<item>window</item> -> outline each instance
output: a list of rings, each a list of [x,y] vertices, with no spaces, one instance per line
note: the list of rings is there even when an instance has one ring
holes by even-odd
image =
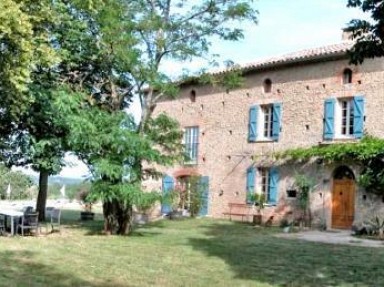
[[[363,136],[364,122],[364,97],[360,96],[357,96],[352,98],[332,99],[328,99],[325,101],[324,112],[324,139],[328,140],[340,138],[360,138]]]
[[[197,127],[188,127],[186,128],[185,129],[184,137],[185,153],[186,159],[185,163],[188,164],[195,164],[197,163],[198,151],[198,144],[199,128]]]
[[[177,192],[179,197],[175,198],[177,206],[172,206],[167,202],[163,202],[161,208],[161,212],[164,214],[170,214],[175,207],[182,210],[188,211],[196,215],[204,216],[208,214],[209,194],[209,176],[182,176],[175,179],[172,176],[164,175],[162,185],[163,195],[167,195],[171,192]],[[195,203],[198,199],[200,203],[199,209],[198,211]]]
[[[247,199],[251,193],[252,194],[256,192],[263,194],[265,199],[268,204],[274,205],[277,203],[278,193],[278,188],[279,176],[278,169],[274,167],[268,168],[257,168],[253,167],[248,168],[247,171],[246,183]],[[250,204],[249,199],[246,201]]]
[[[352,82],[352,70],[348,68],[346,68],[343,72],[343,84],[351,84]]]
[[[281,103],[275,103],[274,104],[264,105],[258,106],[260,105],[253,106],[250,108],[249,119],[249,131],[248,138],[249,142],[264,141],[278,141],[280,133],[281,121]]]
[[[264,93],[271,93],[272,89],[272,81],[269,79],[265,79],[263,83],[263,89]]]
[[[341,120],[341,129],[340,131],[341,135],[352,136],[353,136],[353,130],[354,132],[353,126],[354,124],[353,103],[351,99],[347,99],[349,100],[343,100],[339,101],[341,112],[341,116],[340,114]]]
[[[272,132],[273,124],[273,114],[272,109],[273,111],[273,107],[272,105],[268,105],[266,106],[262,106],[261,109],[262,114],[262,118],[261,120],[263,121],[262,125],[260,125],[262,129],[262,133],[260,134],[263,134],[264,138],[272,138],[273,134]]]

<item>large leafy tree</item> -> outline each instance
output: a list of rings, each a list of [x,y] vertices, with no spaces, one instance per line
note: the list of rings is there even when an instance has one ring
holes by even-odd
[[[48,118],[55,112],[48,109],[50,100],[46,91],[37,88],[43,80],[37,77],[37,71],[46,71],[50,68],[57,65],[60,57],[52,43],[52,30],[58,21],[60,13],[54,8],[57,1],[44,0],[40,1],[18,0],[5,0],[0,2],[0,104],[2,108],[0,115],[0,132],[2,140],[1,144],[3,160],[9,165],[22,165],[28,163],[35,163],[34,167],[39,166],[38,170],[47,170],[47,165],[55,165],[58,159],[52,157],[52,150],[57,149],[57,138],[55,143],[50,143],[46,140],[42,142],[42,137],[49,138],[56,135]],[[46,157],[45,163],[42,162],[42,150],[51,150]],[[44,216],[44,208],[40,216]],[[31,117],[32,113],[36,117]]]
[[[75,14],[86,20],[89,32],[97,41],[94,49],[91,45],[82,50],[84,55],[69,59],[67,68],[61,72],[72,88],[88,95],[88,105],[100,107],[100,111],[92,110],[92,120],[85,120],[89,123],[98,122],[97,126],[89,127],[84,130],[85,124],[77,124],[87,114],[82,112],[81,117],[69,121],[73,133],[76,129],[73,124],[82,129],[81,140],[74,133],[69,138],[73,148],[81,158],[90,164],[96,179],[94,191],[104,202],[105,228],[108,233],[116,231],[120,234],[130,233],[132,208],[143,196],[141,189],[141,181],[145,178],[160,175],[151,163],[163,165],[173,163],[178,154],[176,149],[180,140],[180,131],[172,121],[164,115],[156,118],[151,117],[157,103],[161,98],[177,96],[177,86],[173,83],[171,75],[164,74],[161,70],[164,61],[191,61],[197,58],[213,58],[210,48],[210,42],[213,38],[236,41],[243,37],[242,29],[237,28],[236,23],[243,21],[256,22],[256,12],[251,5],[253,1],[196,1],[192,4],[182,1],[132,1],[112,0],[99,3],[97,9],[77,6]],[[107,111],[119,114],[121,110],[134,96],[138,96],[142,109],[142,116],[139,124],[123,128],[112,119],[113,115],[103,114]],[[97,131],[93,138],[85,140],[87,131]],[[85,60],[76,65],[71,64],[80,58]],[[149,168],[143,168],[143,162],[149,163]],[[108,129],[102,128],[107,122]]]
[[[9,123],[16,120],[21,111],[25,110],[33,99],[25,92],[30,81],[31,73],[36,65],[43,65],[55,63],[56,58],[54,50],[49,43],[49,36],[47,29],[54,21],[54,15],[51,9],[50,1],[46,0],[39,1],[27,0],[2,0],[0,3],[0,104],[4,110],[1,114],[7,114],[8,119],[8,125],[2,125],[1,130],[5,133],[10,126]]]
[[[6,134],[8,141],[3,149],[8,165],[29,165],[40,174],[39,181],[39,190],[36,208],[39,212],[40,221],[44,219],[48,184],[48,176],[59,172],[64,164],[64,153],[72,148],[68,144],[69,130],[61,123],[60,119],[65,116],[52,104],[59,93],[64,93],[69,98],[75,91],[85,91],[88,95],[87,101],[93,102],[107,110],[119,110],[126,106],[128,99],[129,83],[124,79],[117,53],[112,52],[112,46],[107,46],[102,36],[100,28],[104,18],[113,19],[113,21],[119,21],[117,13],[112,13],[116,7],[112,6],[104,7],[99,14],[92,7],[98,1],[53,1],[51,8],[55,22],[46,27],[49,35],[49,42],[51,49],[55,51],[58,61],[53,65],[46,63],[35,64],[24,92],[31,99],[28,109],[24,109],[17,121],[10,121],[9,117],[1,116],[2,124],[12,123]],[[124,41],[121,45],[128,46]]]
[[[186,63],[201,58],[214,62],[215,55],[211,49],[211,43],[218,40],[237,41],[244,37],[243,32],[238,23],[245,22],[256,23],[257,12],[252,5],[253,0],[205,0],[195,1],[173,0],[140,0],[126,2],[125,12],[131,23],[131,32],[135,40],[134,50],[139,56],[133,68],[129,70],[129,75],[135,85],[135,92],[139,97],[142,109],[142,114],[139,128],[141,133],[145,133],[145,126],[159,100],[164,97],[171,97],[177,95],[177,87],[172,80],[172,75],[164,74],[161,69],[165,62],[169,61]],[[183,76],[189,77],[191,75],[187,74]]]
[[[29,162],[47,178],[48,174],[57,172],[61,168],[64,151],[73,150],[92,167],[96,181],[94,192],[105,202],[106,232],[114,232],[117,225],[117,233],[124,234],[131,230],[130,215],[133,207],[142,196],[141,181],[146,177],[160,175],[154,168],[143,169],[143,163],[171,164],[177,157],[177,147],[180,140],[180,131],[175,123],[164,115],[157,118],[151,117],[157,103],[161,98],[177,96],[177,87],[170,76],[160,71],[164,61],[191,61],[198,58],[214,59],[209,46],[214,39],[236,41],[243,37],[242,30],[237,27],[238,22],[247,21],[256,22],[256,13],[250,0],[203,0],[190,3],[183,0],[152,1],[96,0],[82,1],[73,0],[69,1],[52,1],[50,6],[55,13],[55,22],[45,27],[49,35],[50,47],[58,54],[60,61],[54,65],[34,65],[32,83],[28,85],[28,95],[37,101],[21,123],[15,126],[13,136],[7,139],[14,144],[13,153],[23,151],[22,156],[12,162],[25,163]],[[142,115],[139,125],[121,124],[126,121],[120,111],[128,106],[134,95],[140,99]],[[42,192],[45,185],[42,180],[37,206],[43,218],[46,193]],[[86,95],[76,104],[62,100],[55,108],[51,103],[56,99],[77,99],[77,94]],[[99,125],[86,125],[95,122]]]
[[[359,8],[364,12],[370,14],[370,20],[355,19],[351,20],[346,30],[352,32],[352,36],[356,39],[356,42],[350,52],[349,51],[351,62],[355,64],[362,63],[365,58],[383,57],[384,55],[384,0],[348,0],[348,7],[355,7]]]

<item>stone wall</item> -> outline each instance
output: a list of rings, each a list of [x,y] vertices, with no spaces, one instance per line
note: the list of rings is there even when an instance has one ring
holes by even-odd
[[[165,173],[175,176],[181,173],[193,172],[210,177],[210,194],[209,215],[213,217],[222,217],[230,202],[244,203],[246,196],[246,169],[253,164],[257,166],[271,166],[274,152],[290,148],[317,145],[323,141],[323,125],[324,99],[331,97],[339,98],[360,95],[365,96],[365,119],[364,128],[369,134],[384,138],[384,118],[382,114],[384,110],[384,61],[380,59],[374,60],[366,60],[362,66],[349,66],[347,60],[337,60],[291,66],[258,71],[248,74],[243,87],[229,92],[216,87],[193,85],[184,86],[178,98],[174,100],[166,100],[159,103],[155,110],[155,115],[164,112],[180,122],[181,127],[196,126],[200,127],[198,164],[190,167],[178,166],[164,169]],[[312,196],[314,213],[317,220],[324,215],[329,226],[331,219],[331,207],[332,167],[326,167],[313,163],[308,168],[287,166],[280,167],[279,199],[277,206],[265,208],[265,214],[275,214],[279,219],[296,205],[295,200],[286,198],[286,191],[292,184],[295,169],[314,175],[319,184]],[[282,122],[279,142],[248,142],[248,126],[249,108],[255,104],[268,104],[275,102],[282,102]],[[353,71],[352,84],[342,84],[343,70],[348,67]],[[263,93],[263,81],[268,78],[272,80],[272,93]],[[144,184],[147,189],[161,189],[161,181],[149,181]],[[356,217],[364,204],[360,198],[363,191],[359,190],[356,197]],[[192,102],[190,96],[193,89],[196,94],[196,100]]]

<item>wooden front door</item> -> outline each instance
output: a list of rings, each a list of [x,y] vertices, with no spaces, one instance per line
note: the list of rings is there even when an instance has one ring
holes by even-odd
[[[355,181],[351,179],[334,179],[333,189],[332,196],[332,228],[351,228],[354,218],[354,212],[355,206],[354,202],[355,198]]]

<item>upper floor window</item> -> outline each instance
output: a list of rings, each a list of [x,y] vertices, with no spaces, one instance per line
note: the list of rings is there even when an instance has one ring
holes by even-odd
[[[263,83],[263,89],[264,93],[271,93],[272,89],[272,81],[268,78],[269,79],[265,79]]]
[[[273,134],[273,105],[264,105],[266,106],[261,106],[261,112],[262,114],[261,121],[264,121],[263,122],[260,126],[262,130],[261,131],[265,139],[266,138],[272,138]]]
[[[352,83],[352,70],[348,68],[346,68],[345,70],[344,68],[343,75],[343,84],[348,84]]]
[[[339,101],[340,108],[339,108],[341,113],[339,116],[341,125],[340,132],[341,135],[352,136],[353,136],[354,128],[354,111],[353,100],[351,99],[344,99]]]
[[[275,104],[261,105],[255,105],[250,108],[249,119],[249,129],[248,140],[251,142],[270,140],[278,141],[280,132],[281,122],[281,103],[273,103]]]
[[[184,140],[185,154],[186,158],[185,163],[188,164],[197,164],[198,152],[198,147],[199,131],[199,127],[196,126],[192,127],[185,127]]]
[[[364,107],[365,101],[363,96],[356,96],[352,98],[333,99],[327,99],[324,104],[324,139],[329,140],[337,138],[351,137],[354,138],[360,138],[363,136],[364,128]]]

